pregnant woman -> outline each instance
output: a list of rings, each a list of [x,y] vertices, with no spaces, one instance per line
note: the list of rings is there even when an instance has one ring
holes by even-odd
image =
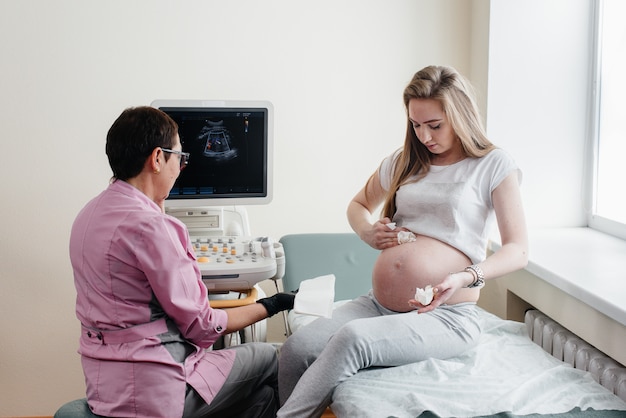
[[[487,139],[469,83],[454,68],[430,66],[416,73],[404,92],[404,101],[407,113],[407,132],[403,146],[385,159],[349,204],[347,215],[351,226],[364,242],[381,251],[373,270],[371,291],[334,311],[332,319],[319,319],[290,336],[282,348],[279,366],[279,394],[282,405],[277,417],[319,417],[331,401],[334,387],[364,368],[397,366],[432,358],[447,358],[461,354],[475,345],[481,333],[475,305],[485,281],[517,270],[526,266],[528,254],[527,234],[519,187],[521,174],[511,157]],[[487,242],[496,220],[502,244],[500,250],[487,257]],[[434,296],[432,300],[415,300],[416,290],[432,286]],[[372,215],[382,206],[381,218],[372,223]]]

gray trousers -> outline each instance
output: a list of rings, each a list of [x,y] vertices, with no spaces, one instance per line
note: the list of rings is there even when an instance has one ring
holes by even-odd
[[[279,397],[282,405],[276,417],[319,417],[331,402],[335,387],[361,370],[371,367],[386,367],[403,365],[431,358],[445,359],[461,354],[475,345],[480,335],[477,310],[474,302],[442,306],[428,313],[418,315],[415,311],[401,314],[380,306],[371,293],[366,296],[362,296],[336,309],[331,319],[320,318],[293,333],[281,348],[279,360]]]
[[[189,417],[252,418],[275,418],[278,405],[277,382],[277,373],[278,361],[275,347],[271,344],[259,343],[247,343],[229,348],[229,350],[236,350],[235,362],[226,381],[211,403],[207,404],[190,385],[187,389],[183,418]]]

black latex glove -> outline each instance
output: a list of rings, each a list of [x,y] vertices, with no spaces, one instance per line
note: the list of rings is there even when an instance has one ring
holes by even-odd
[[[256,302],[262,304],[268,312],[268,317],[272,316],[279,312],[293,308],[295,298],[295,294],[291,293],[278,293],[272,296],[260,299]]]

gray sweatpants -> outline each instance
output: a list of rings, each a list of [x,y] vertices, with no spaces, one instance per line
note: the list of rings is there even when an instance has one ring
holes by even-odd
[[[419,314],[415,312],[401,313],[391,311],[381,306],[371,293],[366,296],[362,296],[336,309],[332,319],[321,318],[298,330],[286,340],[280,351],[279,364],[279,398],[282,404],[277,417],[319,417],[330,403],[335,387],[361,370],[371,367],[386,367],[403,365],[431,358],[445,359],[461,354],[475,345],[480,334],[477,311],[474,303],[441,306],[429,313]]]
[[[191,417],[250,418],[274,418],[278,407],[277,384],[277,368],[278,364],[276,350],[271,344],[261,343],[247,343],[229,348],[236,351],[235,361],[228,378],[211,403],[207,404],[190,385],[187,389],[183,418]]]

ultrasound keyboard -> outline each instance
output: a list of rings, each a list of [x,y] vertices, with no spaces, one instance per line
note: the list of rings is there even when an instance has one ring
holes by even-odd
[[[192,241],[203,280],[209,291],[224,291],[250,289],[259,282],[268,279],[278,280],[284,273],[284,256],[281,243],[274,243],[271,238],[265,237],[219,236],[221,237],[210,236],[212,237],[192,237]]]

